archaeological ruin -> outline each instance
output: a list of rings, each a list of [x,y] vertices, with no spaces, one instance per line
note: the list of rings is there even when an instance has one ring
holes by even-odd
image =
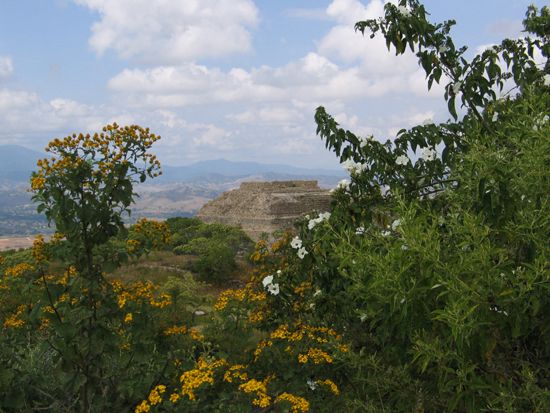
[[[205,204],[196,216],[207,223],[215,222],[230,225],[241,226],[246,233],[254,240],[258,240],[263,233],[271,234],[275,231],[292,228],[294,222],[305,214],[315,211],[323,212],[330,210],[331,198],[329,191],[319,187],[317,181],[309,181],[242,182],[238,189],[226,192],[219,197]]]

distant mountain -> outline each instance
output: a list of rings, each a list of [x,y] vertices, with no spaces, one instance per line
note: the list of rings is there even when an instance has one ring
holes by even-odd
[[[18,145],[0,145],[0,182],[17,183],[28,182],[30,178],[31,172],[37,169],[36,163],[38,159],[44,158],[44,154]]]
[[[244,181],[263,181],[309,179],[318,181],[320,186],[325,188],[334,187],[340,179],[346,176],[345,171],[301,168],[280,164],[263,164],[255,162],[235,162],[219,159],[179,167],[163,166],[163,176],[136,187],[136,192],[140,195],[132,207],[132,219],[143,217],[157,218],[161,219],[174,216],[191,216],[206,202],[215,198],[225,191],[236,188]],[[26,235],[47,231],[45,218],[37,214],[28,189],[31,172],[36,169],[36,161],[45,154],[15,145],[0,145],[0,236]]]
[[[269,179],[319,179],[323,177],[334,178],[329,181],[347,176],[343,170],[319,169],[310,169],[281,164],[266,164],[255,162],[235,162],[222,159],[202,161],[186,166],[163,166],[163,175],[154,181],[159,183],[174,182],[195,182],[199,181],[212,182],[222,182],[228,179],[243,178],[249,176],[263,176]],[[0,182],[28,182],[31,172],[36,169],[36,161],[45,156],[42,153],[15,145],[0,145]]]
[[[224,177],[236,178],[254,175],[261,175],[265,176],[270,175],[278,177],[287,177],[287,179],[325,177],[342,177],[347,176],[343,170],[301,168],[282,164],[266,164],[255,162],[236,162],[223,159],[201,161],[191,165],[178,167],[170,166],[163,166],[162,182],[175,182],[194,181],[198,179],[215,180]]]

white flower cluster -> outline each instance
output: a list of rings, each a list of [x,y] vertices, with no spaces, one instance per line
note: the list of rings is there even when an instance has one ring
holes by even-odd
[[[421,154],[421,156],[424,160],[429,161],[433,161],[437,156],[437,151],[433,148],[423,148]]]
[[[297,254],[300,259],[303,259],[308,252],[302,245],[302,240],[297,236],[295,236],[292,240],[290,244],[293,249],[298,249]]]
[[[404,6],[400,5],[402,6],[398,6],[397,9],[400,14],[405,17],[409,17],[411,16],[411,12]]]
[[[367,169],[367,165],[356,162],[352,159],[348,159],[342,163],[343,168],[347,170],[350,174],[359,174]]]
[[[330,190],[330,193],[333,193],[338,190],[342,190],[346,193],[349,189],[350,182],[346,179],[342,179],[344,180],[339,181],[336,187]]]
[[[460,91],[462,86],[462,82],[458,81],[452,85],[452,90],[454,95],[457,95]]]
[[[369,137],[359,137],[360,145],[361,147],[365,147],[370,141],[373,141],[373,139],[370,135]]]
[[[407,165],[410,161],[407,155],[400,155],[400,156],[396,158],[396,164],[399,165]]]
[[[399,219],[392,221],[391,227],[392,231],[396,231],[396,229],[400,226],[401,222],[401,220]]]
[[[263,286],[270,294],[274,295],[278,295],[280,291],[280,288],[278,283],[273,283],[274,276],[272,275],[267,275],[262,281]],[[277,273],[279,275],[281,274],[281,270],[278,270]]]
[[[319,214],[318,218],[312,219],[309,220],[308,225],[308,229],[311,230],[318,224],[322,223],[324,221],[329,219],[331,215],[331,213],[329,212],[325,212],[320,214]]]

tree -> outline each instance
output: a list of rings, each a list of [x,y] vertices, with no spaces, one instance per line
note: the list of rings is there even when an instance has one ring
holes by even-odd
[[[47,218],[66,239],[69,260],[73,267],[73,276],[66,279],[61,291],[43,276],[45,294],[56,317],[52,320],[54,333],[48,342],[55,351],[59,362],[56,366],[69,398],[73,398],[80,412],[100,411],[110,405],[109,394],[116,390],[112,383],[120,372],[112,371],[113,355],[120,351],[115,319],[121,318],[121,309],[112,285],[104,277],[102,266],[93,251],[124,229],[123,218],[134,198],[133,184],[160,174],[160,164],[154,155],[147,153],[159,137],[138,126],[121,127],[114,123],[103,128],[103,132],[92,135],[76,134],[52,141],[46,149],[53,155],[38,162],[39,170],[32,175],[31,184],[34,194],[33,199],[38,205],[38,212],[44,212]],[[60,293],[64,293],[65,299],[54,300]]]

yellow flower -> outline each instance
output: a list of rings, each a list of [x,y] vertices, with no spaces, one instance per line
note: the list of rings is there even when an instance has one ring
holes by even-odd
[[[192,339],[196,341],[202,341],[204,338],[204,336],[196,329],[193,328],[189,330],[189,334]]]
[[[148,413],[150,410],[150,406],[147,401],[144,400],[136,407],[135,412],[136,413]]]
[[[252,404],[260,407],[264,408],[270,405],[271,401],[271,397],[267,393],[267,384],[271,378],[269,377],[261,381],[252,378],[248,382],[242,383],[238,389],[246,393],[255,393],[256,397],[253,399]]]
[[[124,319],[124,323],[131,323],[133,320],[133,314],[131,313],[127,313]]]
[[[335,383],[332,380],[328,379],[324,379],[326,380],[318,381],[316,382],[319,384],[321,384],[327,386],[334,395],[339,395],[340,393],[339,389]]]
[[[44,188],[46,180],[42,174],[39,174],[32,178],[31,183],[31,188],[33,191],[37,191]]]
[[[307,363],[308,359],[310,359],[316,364],[320,364],[323,362],[329,363],[329,364],[333,362],[333,358],[327,353],[320,349],[314,348],[309,348],[307,354],[302,354],[298,355],[298,361],[301,363]]]
[[[214,384],[214,370],[227,363],[223,359],[215,361],[209,362],[203,358],[200,358],[196,364],[196,368],[183,373],[180,378],[181,384],[182,382],[181,393],[189,398],[189,400],[196,400],[195,392],[203,383]]]
[[[175,403],[180,399],[180,395],[176,393],[172,393],[170,396],[169,400],[173,403]]]
[[[185,326],[179,326],[181,327],[176,326],[172,326],[164,330],[164,334],[168,336],[170,335],[185,334],[187,331],[187,327]]]
[[[159,385],[152,389],[149,395],[148,400],[150,402],[151,406],[162,403],[162,399],[161,395],[166,391],[166,386],[164,385]]]
[[[290,394],[291,393],[284,392],[277,397],[277,401],[283,400],[292,403],[292,412],[294,413],[305,412],[309,411],[310,406],[308,401],[304,398]]]
[[[26,323],[18,317],[25,311],[26,307],[25,305],[20,305],[17,309],[15,313],[7,317],[4,322],[3,325],[4,328],[19,328],[21,327]]]

